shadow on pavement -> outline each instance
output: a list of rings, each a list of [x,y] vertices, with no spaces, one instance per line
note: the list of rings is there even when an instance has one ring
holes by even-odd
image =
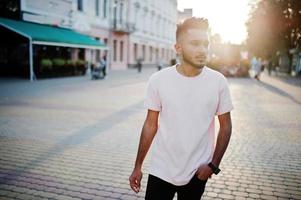
[[[84,144],[96,137],[99,134],[113,127],[112,122],[119,123],[125,120],[130,116],[142,110],[139,108],[143,106],[143,101],[141,101],[129,106],[124,109],[114,113],[110,115],[98,122],[92,125],[84,127],[71,135],[65,138],[59,142],[53,147],[49,149],[41,155],[36,159],[26,163],[20,166],[15,169],[7,171],[7,175],[0,178],[0,184],[7,184],[11,181],[16,180],[20,176],[30,169],[64,152],[67,146],[69,151],[71,146],[71,148],[77,145]]]
[[[301,103],[301,102],[296,99],[288,93],[268,83],[264,82],[261,81],[260,84],[261,85],[268,90],[272,92],[282,96],[285,97],[289,98],[290,99],[295,103],[300,105]]]

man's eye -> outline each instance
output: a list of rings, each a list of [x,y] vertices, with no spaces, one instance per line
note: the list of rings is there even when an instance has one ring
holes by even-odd
[[[199,46],[201,44],[197,42],[193,42],[192,45],[197,46]]]
[[[201,46],[208,47],[209,43],[210,42],[192,42],[191,44],[194,46]]]
[[[209,43],[210,42],[204,42],[203,45],[204,46],[208,47]]]

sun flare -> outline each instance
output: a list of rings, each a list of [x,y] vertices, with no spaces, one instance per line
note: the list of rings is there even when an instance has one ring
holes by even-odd
[[[224,42],[229,42],[238,44],[243,42],[246,38],[247,33],[246,30],[245,23],[248,17],[250,7],[249,4],[250,0],[229,0],[225,1],[221,0],[197,0],[199,1],[191,0],[178,0],[178,9],[182,10],[185,8],[193,8],[193,16],[199,17],[203,17],[208,18],[210,25],[212,33],[218,33],[221,37]]]

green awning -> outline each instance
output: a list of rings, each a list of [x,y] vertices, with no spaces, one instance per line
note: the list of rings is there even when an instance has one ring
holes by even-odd
[[[13,20],[4,18],[0,18],[0,25],[21,35],[31,40],[33,44],[46,45],[58,46],[71,47],[79,48],[98,49],[107,49],[106,45],[100,41],[88,36],[74,31],[69,29],[51,26],[49,25],[44,25],[30,22],[20,21]]]

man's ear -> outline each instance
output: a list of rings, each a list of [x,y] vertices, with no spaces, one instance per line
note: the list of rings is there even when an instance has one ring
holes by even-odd
[[[180,44],[176,43],[174,46],[175,49],[177,54],[180,55],[182,52],[182,48]]]

